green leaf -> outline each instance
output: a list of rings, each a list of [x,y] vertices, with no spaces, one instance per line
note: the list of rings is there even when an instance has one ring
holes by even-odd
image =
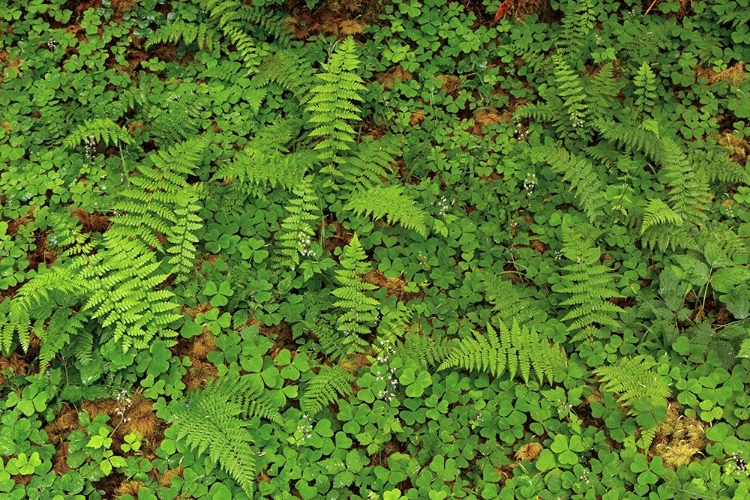
[[[540,472],[544,472],[553,469],[557,466],[555,456],[551,451],[547,449],[543,449],[540,453],[535,463],[536,467]]]

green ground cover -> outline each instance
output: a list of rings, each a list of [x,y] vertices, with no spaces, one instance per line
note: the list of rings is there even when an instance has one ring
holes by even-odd
[[[750,499],[750,327],[750,143],[750,77],[750,7],[747,0],[678,1],[398,0],[362,4],[349,0],[31,0],[0,5],[0,497],[10,499],[494,499]]]

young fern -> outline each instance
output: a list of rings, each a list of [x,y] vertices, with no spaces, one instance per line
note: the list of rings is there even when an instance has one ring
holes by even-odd
[[[300,256],[310,256],[313,252],[310,247],[315,234],[313,227],[314,222],[320,220],[320,209],[316,203],[319,199],[315,196],[312,186],[313,176],[306,176],[296,186],[292,187],[292,191],[295,196],[286,206],[288,214],[281,224],[281,231],[277,238],[278,246],[277,250],[279,259],[277,263],[278,267],[296,268],[300,262]]]
[[[567,294],[568,298],[561,302],[561,306],[573,306],[561,320],[569,323],[568,331],[574,334],[572,341],[578,341],[586,339],[607,337],[613,329],[618,329],[621,324],[612,316],[623,311],[620,307],[610,302],[609,299],[620,296],[614,288],[614,276],[610,268],[600,264],[600,250],[568,226],[564,222],[562,227],[563,245],[563,253],[572,263],[562,268],[564,272],[561,281],[552,287],[555,292]]]
[[[412,229],[422,235],[427,237],[427,229],[424,219],[424,213],[418,208],[413,200],[405,194],[402,185],[393,185],[391,186],[375,186],[365,190],[360,190],[352,194],[344,208],[358,214],[364,214],[376,218],[386,218],[388,224],[398,223],[405,229]]]
[[[634,93],[637,97],[634,105],[638,115],[650,113],[656,103],[657,93],[656,76],[648,63],[645,60],[640,67],[636,75],[633,80],[635,87]]]
[[[338,300],[333,303],[333,307],[339,308],[342,312],[338,319],[337,329],[343,336],[342,343],[347,352],[364,352],[370,347],[361,336],[369,334],[378,316],[379,301],[365,294],[365,292],[375,290],[377,286],[364,282],[362,278],[369,269],[367,257],[355,233],[347,246],[345,246],[340,261],[341,268],[336,270],[336,279],[339,285],[332,293]]]
[[[634,414],[634,405],[638,399],[645,398],[654,406],[666,406],[671,393],[669,386],[658,373],[652,369],[657,363],[649,356],[639,355],[632,357],[623,357],[614,364],[609,366],[602,366],[594,369],[594,374],[601,380],[603,390],[613,393],[620,394],[618,401],[621,405],[630,408],[629,413]]]
[[[546,379],[551,384],[554,380],[555,371],[563,368],[566,362],[564,353],[560,347],[539,336],[534,328],[522,327],[514,320],[512,327],[508,328],[503,322],[499,321],[499,334],[488,322],[486,336],[473,331],[474,338],[464,338],[455,342],[448,358],[440,364],[438,370],[459,367],[472,371],[478,371],[498,377],[507,371],[511,379],[518,374],[528,383],[532,369],[541,383]]]
[[[111,120],[107,118],[100,118],[86,121],[67,136],[63,142],[63,147],[72,148],[77,146],[84,142],[88,144],[92,142],[102,142],[107,146],[112,145],[117,146],[121,144],[132,144],[132,139],[126,130],[119,126]]]
[[[607,201],[602,194],[605,190],[605,182],[589,159],[574,155],[562,148],[555,148],[551,146],[534,146],[530,151],[532,161],[536,163],[547,163],[555,173],[563,174],[563,180],[569,184],[583,211],[589,218],[592,224],[599,225],[607,214]]]
[[[281,417],[277,410],[261,397],[264,385],[251,377],[228,374],[220,378],[209,381],[204,388],[189,393],[183,400],[175,402],[172,406],[172,425],[176,430],[176,439],[183,441],[200,455],[208,452],[208,456],[213,463],[219,465],[229,476],[233,478],[248,496],[252,497],[255,484],[255,460],[257,453],[253,446],[254,438],[249,426],[251,417],[256,416],[280,423]]]
[[[314,148],[321,162],[331,165],[342,163],[341,152],[348,151],[354,142],[355,131],[350,122],[361,120],[359,107],[354,103],[362,101],[361,93],[365,91],[363,81],[355,72],[359,65],[359,60],[356,54],[356,46],[353,38],[349,37],[338,45],[326,64],[322,64],[325,71],[316,75],[318,83],[310,89],[312,96],[306,105],[306,109],[311,115],[308,121],[314,127],[308,136],[322,139]]]
[[[339,366],[334,366],[330,367],[324,366],[320,370],[308,383],[300,400],[300,409],[309,416],[313,416],[320,412],[324,407],[337,401],[339,397],[345,397],[349,395],[353,392],[352,385],[356,378]]]

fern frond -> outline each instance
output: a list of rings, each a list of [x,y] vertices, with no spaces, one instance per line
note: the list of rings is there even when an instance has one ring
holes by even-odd
[[[638,398],[647,398],[654,406],[666,406],[668,399],[671,395],[671,389],[661,376],[652,369],[657,363],[649,356],[639,355],[632,357],[623,357],[614,364],[609,366],[602,366],[595,369],[594,373],[603,384],[602,389],[608,392],[620,394],[618,400],[621,405],[632,408],[629,413],[633,413],[632,406]]]
[[[319,214],[320,210],[316,203],[318,199],[312,188],[312,175],[304,178],[291,189],[295,197],[290,200],[286,207],[289,215],[282,221],[280,235],[277,235],[278,246],[279,266],[295,268],[300,264],[300,256],[313,255],[310,246],[315,233],[313,222],[320,219]]]
[[[336,279],[339,285],[331,294],[338,299],[332,306],[338,308],[343,312],[338,318],[337,330],[345,335],[343,342],[347,349],[364,349],[367,345],[360,335],[369,334],[372,326],[378,317],[377,311],[380,304],[378,300],[365,294],[365,292],[375,290],[377,286],[364,282],[362,278],[369,269],[365,252],[355,234],[347,246],[345,246],[340,261],[340,269],[336,269]]]
[[[126,144],[132,143],[132,139],[125,129],[119,126],[111,120],[107,118],[100,118],[89,120],[79,126],[67,136],[63,142],[64,147],[71,148],[78,146],[82,143],[99,142],[104,142],[105,146],[113,145],[117,146],[121,143]]]
[[[535,162],[543,162],[547,164],[557,173],[563,175],[563,181],[570,183],[571,187],[584,212],[594,224],[599,224],[605,215],[606,200],[602,193],[606,190],[604,181],[594,166],[588,159],[573,155],[562,148],[555,148],[551,146],[536,146],[531,149],[531,159]]]
[[[405,335],[403,341],[397,341],[393,347],[393,354],[405,360],[412,360],[426,368],[431,368],[440,365],[451,355],[453,344],[444,338],[436,338],[427,336],[412,332]]]
[[[145,46],[147,50],[155,44],[164,43],[179,43],[181,40],[185,45],[189,45],[194,42],[200,48],[212,50],[219,45],[218,41],[219,35],[211,26],[204,24],[189,23],[181,20],[177,20],[162,26],[149,36]]]
[[[635,102],[635,106],[640,114],[651,111],[656,101],[658,88],[656,82],[656,76],[647,62],[643,61],[633,81],[635,87],[634,94],[638,96]]]
[[[253,85],[257,87],[264,87],[273,82],[290,91],[299,102],[304,105],[311,97],[310,90],[315,79],[315,72],[313,66],[313,60],[314,56],[307,46],[284,49],[275,52],[264,58],[253,80]]]
[[[644,215],[641,230],[641,235],[653,226],[658,225],[670,224],[680,226],[683,224],[683,220],[681,216],[671,209],[667,203],[660,199],[654,199],[649,202],[644,211]]]
[[[209,101],[206,97],[197,93],[190,94],[184,93],[174,93],[165,101],[165,107],[154,107],[149,110],[148,116],[152,121],[148,130],[150,134],[160,140],[161,144],[170,144],[194,138],[202,125],[201,114],[204,108],[208,105]]]
[[[427,236],[427,228],[424,221],[424,214],[416,205],[414,201],[403,192],[403,187],[399,185],[385,186],[374,186],[365,190],[360,190],[353,193],[344,208],[358,214],[365,214],[374,218],[385,218],[389,224],[398,223],[406,229],[413,229],[424,236]]]
[[[619,323],[613,316],[623,310],[608,300],[620,296],[614,287],[615,277],[610,268],[600,264],[600,250],[564,222],[562,227],[563,243],[563,253],[572,263],[562,268],[565,273],[559,283],[553,285],[553,291],[568,294],[568,298],[560,303],[564,306],[575,306],[564,315],[561,321],[570,322],[567,331],[578,334],[573,337],[573,341],[594,337],[606,336],[608,332],[602,327],[619,328]]]
[[[345,397],[349,395],[353,392],[352,385],[355,379],[353,375],[344,370],[339,366],[327,367],[323,366],[320,370],[308,384],[300,400],[300,409],[306,414],[311,417],[315,415],[326,406],[337,401],[339,397]]]
[[[316,75],[318,83],[310,89],[312,96],[306,105],[306,110],[311,114],[307,122],[315,126],[308,136],[322,139],[315,147],[320,160],[324,162],[339,164],[342,160],[339,154],[350,149],[354,141],[355,132],[349,121],[360,121],[360,110],[354,103],[362,100],[361,94],[366,90],[360,77],[354,71],[359,67],[359,60],[356,54],[356,47],[353,38],[349,37],[339,44],[327,63],[322,65],[325,71]]]
[[[401,141],[393,136],[388,135],[378,140],[369,140],[358,144],[351,154],[346,157],[344,162],[332,171],[339,183],[337,187],[342,187],[348,191],[366,190],[382,185],[383,181],[391,177],[393,169],[392,165],[399,154]]]
[[[583,43],[588,39],[588,35],[593,28],[595,19],[592,0],[569,0],[563,8],[565,14],[561,22],[562,26],[562,32],[557,39],[557,48],[559,53],[564,54],[573,59],[577,57],[583,49]]]
[[[173,256],[167,261],[172,266],[172,272],[177,274],[176,283],[187,281],[187,276],[193,270],[197,251],[195,244],[199,241],[194,232],[203,227],[202,220],[198,214],[201,207],[196,202],[198,197],[197,192],[197,187],[185,188],[177,197],[174,209],[175,223],[166,231],[166,237],[171,246],[167,249],[167,253]]]
[[[614,74],[613,64],[610,61],[601,67],[593,78],[584,79],[584,91],[587,96],[586,106],[591,120],[595,121],[599,120],[610,119],[614,112],[614,107],[620,92],[620,86],[617,79]]]
[[[521,324],[532,323],[541,324],[545,322],[548,315],[544,308],[540,306],[540,301],[534,298],[529,292],[527,288],[520,285],[515,285],[504,276],[486,273],[484,277],[484,286],[485,300],[492,305],[492,309],[504,323],[511,324],[514,319]]]
[[[304,149],[293,153],[289,153],[289,146],[297,136],[301,128],[301,122],[293,119],[286,119],[269,126],[249,141],[243,150],[234,157],[233,161],[226,164],[219,169],[213,179],[222,179],[226,181],[237,181],[241,189],[255,195],[262,195],[269,188],[279,187],[288,190],[299,183],[312,164],[312,153],[306,153]]]
[[[498,321],[500,334],[488,322],[486,336],[473,331],[474,338],[464,338],[455,342],[448,358],[439,366],[438,370],[456,367],[460,367],[468,370],[489,373],[496,377],[501,376],[506,370],[513,379],[518,372],[527,384],[532,369],[541,383],[545,379],[551,384],[554,379],[554,373],[565,365],[565,355],[561,348],[540,337],[533,327],[519,326],[517,321],[513,321],[513,326],[509,329],[502,321]]]
[[[700,174],[704,175],[707,181],[711,183],[718,183],[727,185],[740,184],[750,184],[750,172],[724,154],[711,153],[701,150],[692,150],[688,157],[688,162],[693,165],[697,165],[697,169]]]
[[[231,374],[208,382],[204,388],[189,393],[184,400],[176,402],[173,406],[172,422],[176,429],[176,438],[185,442],[189,448],[196,450],[201,455],[208,452],[208,456],[234,479],[248,496],[252,496],[255,483],[255,459],[256,453],[252,445],[254,439],[249,427],[248,415],[252,413],[259,414],[266,414],[277,421],[281,418],[277,411],[264,404],[262,410],[257,410],[253,404],[258,401],[262,392],[262,385],[255,382],[249,377],[241,377]]]
[[[581,77],[571,68],[566,59],[555,53],[553,60],[555,67],[555,94],[562,99],[562,116],[555,116],[555,122],[556,130],[560,139],[574,135],[582,136],[587,129],[584,125],[588,119],[588,98]]]

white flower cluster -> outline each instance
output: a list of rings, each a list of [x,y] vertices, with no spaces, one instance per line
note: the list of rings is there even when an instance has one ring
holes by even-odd
[[[579,129],[583,127],[583,120],[581,116],[577,111],[573,111],[570,115],[570,118],[572,126]]]
[[[88,136],[85,140],[85,149],[87,158],[89,162],[93,162],[94,157],[96,150],[97,143],[94,136]]]
[[[514,130],[514,135],[517,140],[524,140],[528,138],[529,134],[528,129],[524,130],[520,118],[513,118]]]
[[[298,231],[298,246],[300,254],[305,257],[310,257],[314,255],[314,253],[311,247],[312,240],[311,236],[303,231]]]
[[[395,394],[397,383],[396,372],[396,368],[388,368],[389,356],[394,354],[395,352],[392,346],[387,342],[383,345],[382,352],[376,359],[377,363],[384,366],[386,369],[384,373],[378,374],[375,378],[376,381],[385,381],[385,388],[379,391],[377,395],[378,398],[382,398],[385,402],[390,402],[390,400]]]
[[[455,200],[449,202],[445,196],[442,196],[437,204],[438,208],[438,215],[442,217],[446,214],[448,209],[455,204]]]
[[[312,431],[313,429],[312,424],[310,421],[310,417],[307,413],[303,414],[297,430],[301,433],[304,440],[312,438]]]
[[[562,259],[563,258],[563,254],[562,251],[556,251],[554,257],[555,260],[558,261]]]
[[[49,50],[52,51],[56,48],[57,44],[57,43],[55,39],[51,37],[47,42],[47,44],[46,44]]]
[[[125,414],[132,404],[132,400],[129,396],[127,391],[123,389],[117,394],[116,398],[117,406],[115,409],[115,414],[121,418],[123,423],[129,422],[130,418],[125,416]]]
[[[588,469],[584,469],[582,474],[579,478],[580,481],[586,484],[590,483],[589,482],[589,473]]]
[[[529,197],[532,195],[534,190],[536,186],[536,174],[530,171],[527,175],[523,185],[526,192],[526,196]]]

